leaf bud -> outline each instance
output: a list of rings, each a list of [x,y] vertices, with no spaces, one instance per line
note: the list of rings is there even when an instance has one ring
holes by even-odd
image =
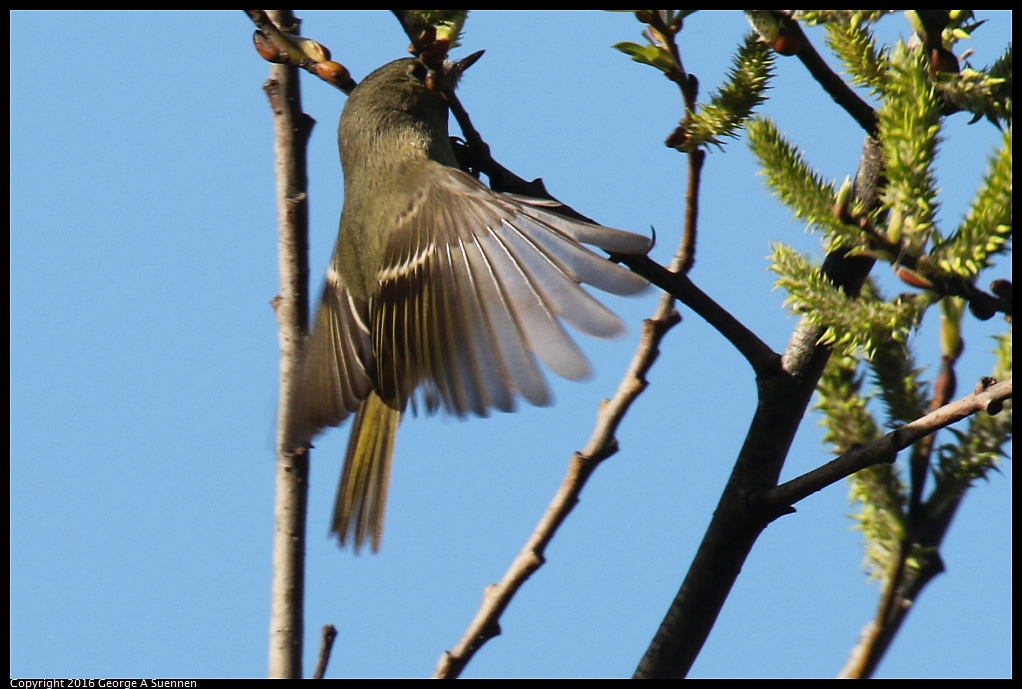
[[[282,55],[277,46],[260,30],[256,30],[253,34],[253,44],[258,54],[265,60],[272,63],[282,64],[287,63],[286,57]]]
[[[339,63],[330,60],[322,62],[316,63],[313,68],[317,76],[343,90],[348,91],[355,87],[355,83],[351,78],[349,70]]]

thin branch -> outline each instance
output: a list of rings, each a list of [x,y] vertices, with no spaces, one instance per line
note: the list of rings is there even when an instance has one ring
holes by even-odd
[[[831,69],[814,47],[798,22],[784,15],[784,27],[800,43],[796,55],[812,76],[832,99],[850,115],[864,130],[868,136],[875,136],[877,132],[877,118],[874,109],[853,91],[843,79]]]
[[[614,259],[620,262],[690,308],[729,341],[748,361],[757,375],[767,375],[779,371],[780,357],[754,333],[700,289],[684,274],[671,271],[645,256],[615,255]]]
[[[689,307],[715,328],[742,353],[758,373],[765,373],[777,366],[779,356],[750,330],[692,283],[685,273],[694,261],[699,192],[703,154],[700,149],[689,154],[689,181],[686,192],[685,227],[681,246],[669,270],[646,256],[624,255],[612,255],[612,259],[625,265]],[[554,197],[548,192],[540,179],[529,182],[503,167],[492,156],[489,148],[472,124],[469,116],[454,94],[450,98],[450,107],[464,135],[466,145],[462,147],[462,162],[469,172],[480,172],[487,175],[491,188],[497,191],[522,194],[554,201],[562,205],[551,210],[567,216],[589,222],[595,222]]]
[[[313,675],[313,679],[323,679],[327,667],[329,662],[332,648],[337,635],[336,628],[330,624],[322,626],[321,633],[321,642],[316,667]]]
[[[659,354],[660,343],[668,331],[681,320],[670,294],[664,294],[653,316],[644,322],[643,333],[629,367],[613,397],[601,404],[594,429],[584,449],[575,453],[570,462],[565,478],[533,532],[499,582],[486,588],[479,611],[456,646],[441,656],[433,678],[456,678],[485,642],[500,634],[499,618],[528,578],[543,565],[545,549],[576,504],[588,479],[599,464],[617,451],[616,430],[633,402],[647,386],[646,376]],[[471,124],[470,117],[452,92],[449,96],[451,109],[466,139],[466,145],[462,150],[462,164],[470,170],[486,173],[494,190],[527,194],[556,201],[546,190],[541,180],[527,182],[502,166],[492,158],[489,147]],[[686,194],[687,206],[685,233],[672,267],[691,266],[697,218],[696,205],[699,193],[699,174],[704,153],[697,151],[690,154],[690,178]],[[683,275],[669,271],[646,257],[638,263],[650,274],[662,279],[681,278],[676,288],[687,298],[700,303],[716,322],[726,323],[730,332],[737,333],[744,327],[700,291]],[[563,203],[557,212],[592,222]],[[745,329],[743,336],[733,335],[744,342],[756,341],[769,354],[769,349]],[[623,256],[611,256],[635,269]]]
[[[451,111],[459,125],[465,140],[463,145],[456,146],[455,150],[462,167],[472,174],[484,173],[489,180],[489,185],[494,191],[520,194],[557,201],[546,189],[541,178],[528,182],[503,166],[492,157],[489,147],[474,127],[468,114],[454,92],[447,94]],[[570,217],[591,222],[592,220],[563,204],[562,207],[554,210]]]
[[[921,539],[914,555],[918,569],[903,578],[901,586],[894,586],[892,581],[888,582],[874,618],[865,628],[840,673],[839,678],[865,679],[872,676],[921,592],[934,578],[945,570],[939,551],[940,546],[964,494],[964,490],[956,499],[949,503],[946,509],[934,516],[927,525],[931,536]],[[896,567],[903,571],[907,569],[904,556],[900,556]]]
[[[279,259],[280,292],[273,302],[278,322],[280,351],[280,387],[276,449],[277,461],[270,633],[269,676],[276,678],[300,678],[302,673],[302,654],[305,540],[309,457],[306,448],[296,449],[291,436],[294,391],[297,381],[303,336],[308,327],[307,198],[306,147],[313,120],[302,112],[298,75],[294,66],[271,65],[271,76],[264,86],[272,108],[275,138],[275,162]],[[296,24],[293,14],[285,10],[272,11],[275,20],[284,27]]]
[[[257,52],[266,60],[272,63],[300,68],[349,95],[357,84],[351,77],[346,67],[332,60],[329,49],[317,42],[298,35],[299,24],[277,26],[271,19],[268,12],[280,12],[261,10],[243,10],[257,27],[253,40]]]
[[[923,480],[930,466],[929,455],[932,450],[934,436],[930,434],[922,438],[907,438],[908,443],[919,441],[913,456],[911,491],[906,529],[889,574],[885,579],[882,596],[873,620],[864,630],[840,674],[844,678],[868,678],[872,676],[900,629],[914,602],[929,582],[945,570],[939,548],[965,493],[966,484],[953,498],[936,507],[932,504],[924,504],[922,498]],[[939,408],[927,416],[939,414],[950,422],[956,421],[951,407],[970,400],[976,407],[975,411],[983,410],[992,415],[1001,412],[1004,402],[1012,397],[1012,380],[997,383],[991,378],[983,378],[973,393],[962,400]],[[934,404],[949,396],[954,381],[952,356],[944,355],[941,370],[935,387]]]
[[[527,579],[543,564],[545,548],[578,502],[578,498],[588,479],[599,464],[617,451],[616,430],[633,402],[647,386],[646,375],[658,356],[660,343],[665,335],[680,319],[670,299],[661,301],[654,316],[644,322],[643,333],[631,362],[614,396],[601,404],[594,429],[584,449],[575,453],[562,483],[534,531],[499,582],[486,588],[481,607],[456,646],[442,655],[433,678],[456,678],[483,644],[500,633],[499,618]]]
[[[770,490],[763,497],[764,509],[781,512],[808,496],[867,467],[883,463],[892,463],[900,451],[946,427],[981,411],[994,414],[999,412],[1004,402],[1012,397],[1012,379],[998,383],[993,383],[956,401],[947,404],[891,432],[869,445],[853,447],[832,461]]]
[[[688,155],[689,168],[688,183],[686,194],[686,203],[685,224],[681,246],[676,259],[676,265],[672,265],[672,271],[687,275],[695,264],[699,202],[698,192],[701,181],[701,173],[706,153],[702,148],[697,148]]]

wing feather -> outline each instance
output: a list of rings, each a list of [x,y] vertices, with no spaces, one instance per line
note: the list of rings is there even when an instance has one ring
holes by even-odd
[[[358,409],[361,402],[371,392],[375,375],[369,324],[369,304],[364,300],[356,299],[350,294],[338,272],[332,268],[328,271],[326,283],[317,313],[313,333],[308,339],[302,365],[295,420],[296,437],[303,442],[308,441],[323,428],[337,425]]]
[[[485,415],[490,408],[513,411],[517,394],[533,404],[549,404],[550,393],[535,360],[540,360],[556,374],[574,381],[589,376],[590,365],[562,323],[595,337],[611,337],[623,331],[621,320],[582,287],[584,283],[614,294],[632,294],[647,286],[643,278],[581,246],[583,242],[611,251],[642,254],[651,247],[647,237],[565,218],[551,211],[549,203],[494,192],[461,171],[429,161],[428,182],[409,193],[407,208],[389,235],[377,281],[379,288],[370,300],[372,342],[376,361],[376,385],[382,399],[398,410],[419,398],[428,413],[440,409],[455,415]]]

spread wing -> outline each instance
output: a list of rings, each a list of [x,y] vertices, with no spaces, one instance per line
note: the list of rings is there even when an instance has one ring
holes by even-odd
[[[645,280],[589,250],[582,243],[619,253],[646,253],[652,244],[647,237],[564,218],[550,211],[546,202],[496,193],[457,169],[430,162],[429,184],[420,188],[390,238],[378,280],[379,291],[369,299],[370,329],[376,364],[376,385],[382,399],[399,410],[419,390],[428,412],[439,408],[456,415],[485,415],[488,409],[513,410],[517,394],[536,405],[548,404],[551,398],[536,359],[564,378],[576,380],[589,375],[589,363],[564,329],[562,321],[591,336],[611,337],[624,330],[620,319],[585,290],[582,283],[615,294],[634,294],[647,286]]]
[[[369,306],[366,300],[353,297],[345,285],[341,275],[332,266],[327,273],[326,283],[317,313],[313,331],[306,343],[297,401],[296,420],[296,437],[305,442],[323,428],[337,425],[358,409],[360,404],[371,392],[375,375],[370,334]]]

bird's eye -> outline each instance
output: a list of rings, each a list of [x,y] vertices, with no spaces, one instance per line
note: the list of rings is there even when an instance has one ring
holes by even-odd
[[[427,67],[423,63],[416,61],[413,66],[412,74],[418,81],[423,82],[425,81],[428,71]]]

